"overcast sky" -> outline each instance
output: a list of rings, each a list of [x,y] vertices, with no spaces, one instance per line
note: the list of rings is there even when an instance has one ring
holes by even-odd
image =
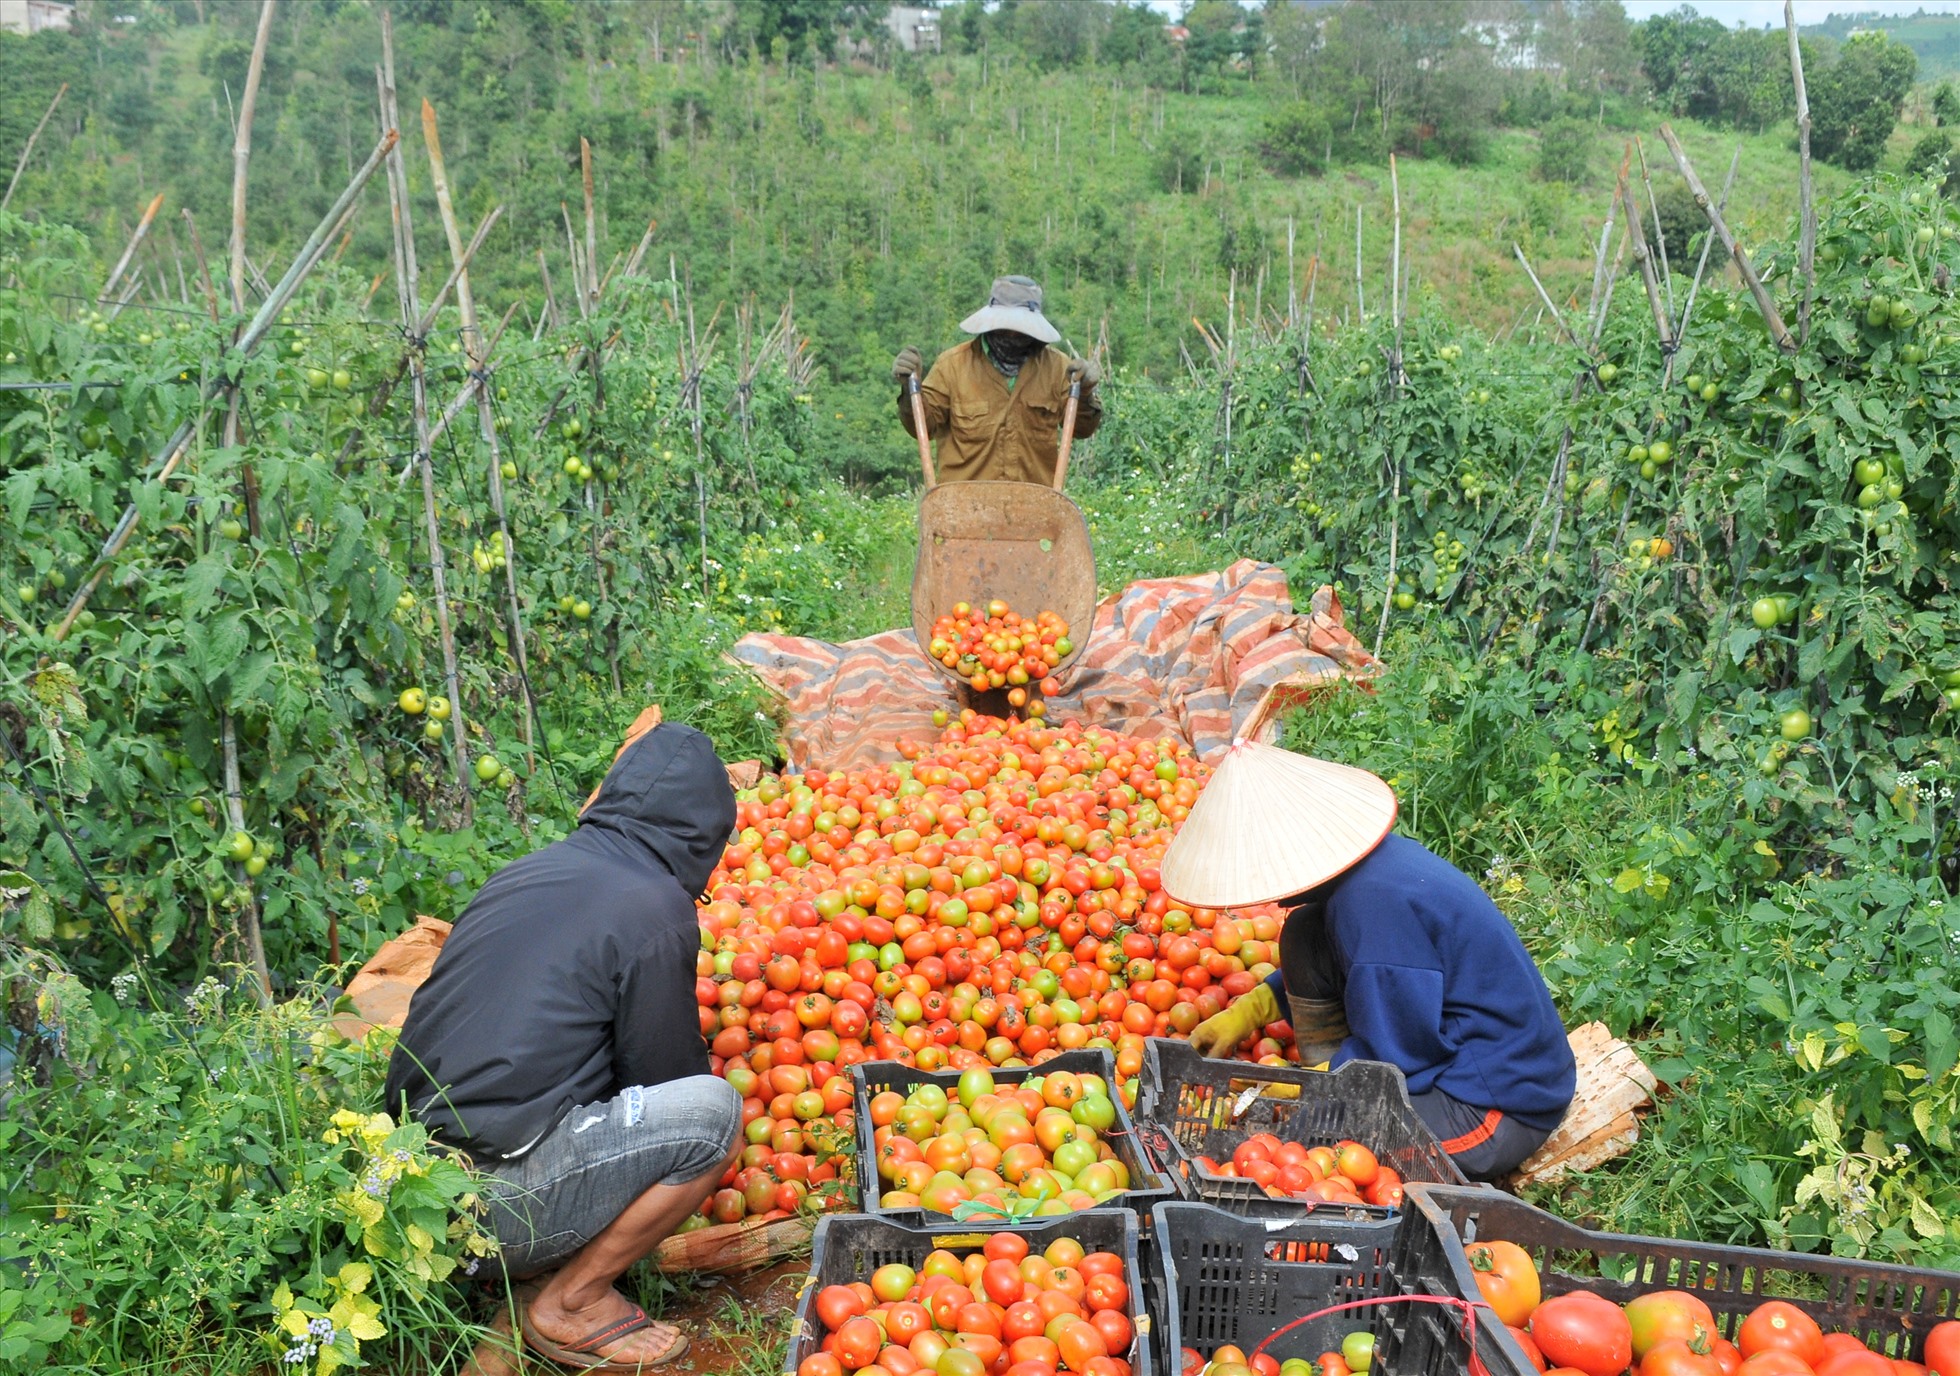
[[[1861,13],[1908,14],[1920,11],[1960,16],[1960,0],[1794,0],[1799,24],[1817,23],[1833,14]],[[1783,0],[1690,0],[1697,12],[1720,18],[1729,23],[1744,23],[1754,26],[1783,23]],[[1636,21],[1676,8],[1683,0],[1622,0],[1627,13]],[[1183,11],[1187,0],[1149,0],[1153,7],[1172,17]]]

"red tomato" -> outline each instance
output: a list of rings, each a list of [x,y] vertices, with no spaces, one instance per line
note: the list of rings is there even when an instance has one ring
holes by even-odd
[[[1736,1376],[1816,1376],[1810,1365],[1787,1350],[1771,1348],[1745,1358],[1737,1370]]]
[[[1938,1376],[1960,1376],[1960,1320],[1948,1320],[1935,1325],[1928,1333],[1923,1354],[1925,1365]]]
[[[847,1371],[856,1371],[873,1363],[884,1344],[884,1333],[874,1321],[867,1317],[859,1316],[848,1320],[836,1333],[836,1355]]]
[[[1823,1334],[1817,1323],[1804,1311],[1785,1301],[1773,1300],[1760,1305],[1746,1317],[1737,1335],[1738,1347],[1746,1359],[1769,1350],[1787,1351],[1813,1367],[1823,1354]]]
[[[804,1358],[797,1368],[796,1376],[844,1376],[842,1364],[833,1353],[818,1352]]]
[[[1467,1249],[1467,1255],[1480,1292],[1506,1326],[1523,1327],[1538,1306],[1541,1296],[1540,1279],[1533,1259],[1521,1246],[1505,1241],[1479,1242]]]
[[[834,1332],[841,1328],[845,1322],[866,1312],[866,1305],[858,1293],[846,1285],[830,1285],[820,1290],[816,1298],[816,1310],[819,1318],[827,1330]]]
[[[1634,1358],[1642,1361],[1650,1351],[1671,1340],[1677,1340],[1687,1347],[1706,1347],[1717,1330],[1713,1314],[1705,1302],[1689,1292],[1673,1289],[1649,1292],[1627,1303],[1625,1309],[1631,1330]]]
[[[1533,1313],[1528,1329],[1548,1361],[1577,1368],[1594,1376],[1619,1376],[1632,1362],[1631,1329],[1625,1314],[1618,1306],[1586,1291],[1576,1291],[1542,1302]]]
[[[1641,1376],[1721,1376],[1721,1366],[1712,1354],[1697,1354],[1687,1341],[1676,1338],[1670,1338],[1653,1345],[1639,1365]]]
[[[990,1300],[1001,1306],[1011,1306],[1020,1300],[1025,1290],[1025,1284],[1015,1261],[1003,1258],[987,1262],[982,1274],[981,1285]]]
[[[1896,1369],[1891,1360],[1860,1346],[1854,1350],[1842,1350],[1826,1355],[1814,1368],[1818,1376],[1896,1376]]]
[[[1548,1364],[1530,1334],[1522,1327],[1507,1325],[1506,1330],[1517,1343],[1534,1369],[1540,1372],[1546,1371]]]

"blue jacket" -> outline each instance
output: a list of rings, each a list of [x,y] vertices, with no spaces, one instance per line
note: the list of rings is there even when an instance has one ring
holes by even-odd
[[[1566,1035],[1543,978],[1507,919],[1475,881],[1413,840],[1391,833],[1372,853],[1327,886],[1326,926],[1345,982],[1343,998],[1350,1034],[1332,1060],[1333,1067],[1358,1059],[1387,1062],[1403,1070],[1411,1095],[1439,1089],[1471,1107],[1500,1110],[1529,1126],[1550,1129],[1558,1124],[1574,1095],[1577,1073]],[[1277,995],[1285,995],[1284,970],[1268,978]]]

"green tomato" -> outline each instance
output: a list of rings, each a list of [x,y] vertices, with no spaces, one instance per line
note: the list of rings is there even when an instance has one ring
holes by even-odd
[[[427,695],[418,687],[411,687],[402,691],[398,699],[398,706],[403,713],[413,716],[422,715],[428,706]]]
[[[1705,379],[1700,373],[1688,374],[1684,381],[1685,388],[1689,393],[1699,394],[1705,384]]]
[[[572,607],[572,615],[577,619],[582,620],[589,619],[592,613],[592,606],[588,600],[578,599]]]
[[[1416,604],[1416,598],[1414,594],[1409,592],[1396,592],[1393,597],[1393,604],[1396,610],[1405,611],[1412,610]]]
[[[1776,394],[1779,401],[1786,405],[1793,405],[1796,401],[1796,388],[1790,384],[1785,384],[1777,387]]]
[[[330,384],[331,376],[326,370],[315,367],[310,367],[305,370],[305,378],[309,386],[317,390],[326,388]]]
[[[1753,624],[1760,630],[1768,631],[1774,628],[1782,620],[1782,609],[1774,597],[1758,597],[1752,602],[1750,613]]]
[[[1609,385],[1617,379],[1618,371],[1617,366],[1609,362],[1599,366],[1595,373],[1601,385]]]
[[[1876,459],[1866,458],[1855,461],[1853,471],[1854,481],[1861,487],[1879,483],[1883,481],[1886,471],[1884,463]]]
[[[245,532],[245,526],[235,518],[227,518],[220,523],[220,534],[226,539],[235,541],[241,538]]]
[[[232,834],[228,843],[227,851],[230,858],[238,863],[251,859],[256,851],[253,839],[248,833],[240,831]]]
[[[578,456],[574,455],[565,459],[562,470],[569,476],[576,476],[583,465],[581,460]]]
[[[473,766],[478,780],[487,784],[495,779],[504,771],[501,762],[492,754],[485,754],[478,757]]]
[[[1884,501],[1884,495],[1882,490],[1877,484],[1868,484],[1861,488],[1856,498],[1856,503],[1859,508],[1866,510],[1873,510]]]
[[[24,605],[33,603],[38,595],[38,589],[31,585],[24,584],[17,586],[16,593],[18,601]]]
[[[1886,326],[1891,321],[1891,303],[1883,296],[1874,296],[1868,304],[1865,317],[1867,325],[1876,328]]]
[[[248,876],[257,877],[263,874],[268,864],[267,858],[255,854],[244,862],[244,867]]]
[[[1705,403],[1712,403],[1719,399],[1720,391],[1715,383],[1711,382],[1704,385],[1700,390],[1700,398]]]
[[[561,612],[569,613],[573,610],[575,603],[575,599],[570,595],[563,595],[558,600],[558,606]]]
[[[497,788],[508,791],[514,784],[516,775],[507,767],[500,771],[495,781]]]
[[[508,480],[514,480],[518,475],[517,465],[512,460],[504,460],[500,466],[500,472],[503,479]]]
[[[452,705],[446,697],[439,695],[433,695],[428,698],[427,705],[427,714],[433,720],[439,722],[448,720],[452,714]]]
[[[441,721],[431,720],[426,722],[423,728],[425,739],[433,741],[441,739],[444,733],[444,726]]]
[[[1645,445],[1635,444],[1628,450],[1628,460],[1636,466],[1647,462],[1651,457],[1651,449]]]
[[[50,569],[46,577],[48,584],[57,591],[65,588],[67,581],[65,573],[60,568]]]
[[[1779,731],[1783,740],[1790,742],[1800,741],[1810,735],[1814,724],[1809,713],[1801,708],[1793,708],[1783,713],[1779,720]]]
[[[1649,457],[1658,465],[1665,465],[1670,462],[1673,456],[1671,444],[1664,440],[1656,440],[1648,446]]]
[[[1640,475],[1643,479],[1651,481],[1658,475],[1658,467],[1654,461],[1650,459],[1640,465]]]
[[[347,391],[351,389],[353,384],[352,376],[349,370],[343,368],[334,370],[331,376],[331,383],[334,389],[341,391]]]
[[[1371,1369],[1375,1340],[1374,1334],[1363,1331],[1355,1331],[1343,1338],[1340,1351],[1343,1359],[1355,1373],[1364,1373]]]
[[[1953,712],[1960,713],[1960,685],[1944,689],[1943,696],[1948,709]]]

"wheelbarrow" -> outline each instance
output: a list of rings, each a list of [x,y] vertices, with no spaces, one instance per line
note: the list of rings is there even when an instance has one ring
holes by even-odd
[[[976,710],[1003,717],[1009,713],[1004,689],[982,693],[929,652],[934,622],[961,601],[980,604],[997,597],[1026,618],[1050,610],[1066,620],[1074,647],[1050,672],[1061,676],[1081,655],[1088,644],[1097,602],[1094,557],[1086,521],[1078,507],[1062,493],[1079,399],[1079,383],[1071,385],[1053,487],[1013,481],[936,483],[916,375],[908,385],[926,485],[918,515],[919,543],[911,594],[912,628],[921,652]]]

